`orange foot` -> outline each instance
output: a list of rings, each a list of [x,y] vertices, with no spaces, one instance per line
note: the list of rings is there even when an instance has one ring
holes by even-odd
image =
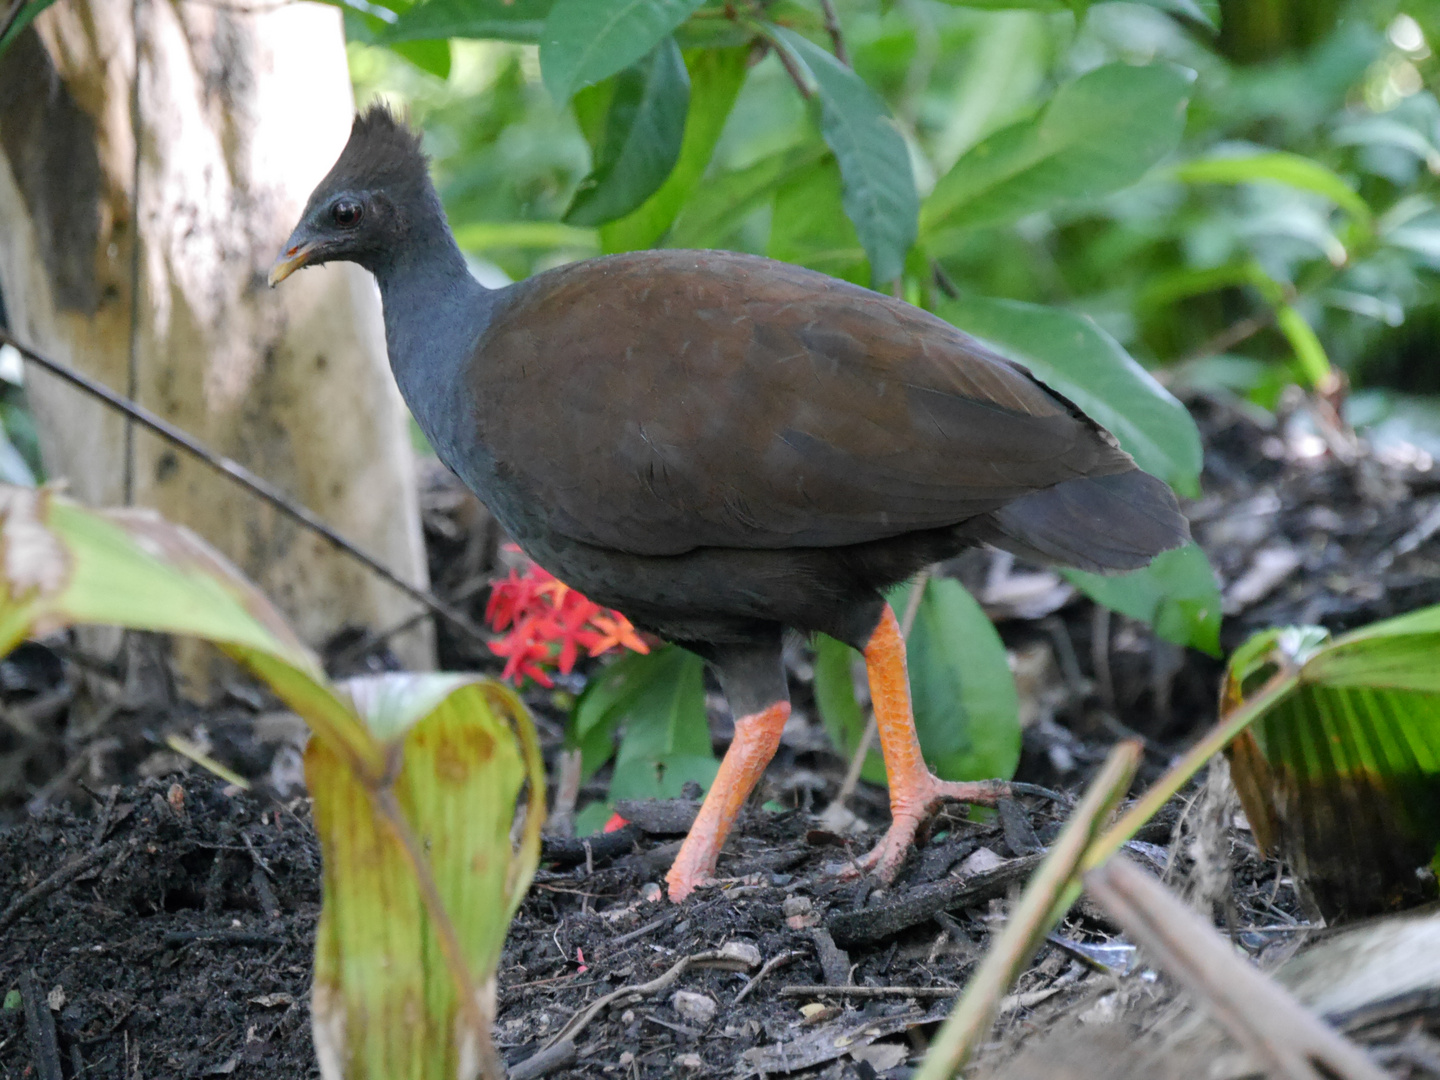
[[[892,880],[902,863],[920,823],[945,799],[992,805],[998,800],[1029,785],[1014,785],[998,780],[964,783],[942,781],[932,774],[923,760],[912,716],[905,643],[893,611],[887,604],[864,650],[872,702],[890,790],[892,824],[878,845],[846,873],[850,877],[871,870],[885,882]]]
[[[669,899],[677,903],[685,899],[698,887],[712,881],[719,853],[737,815],[777,749],[783,728],[790,713],[789,701],[779,701],[758,712],[736,721],[734,738],[714,781],[667,877]]]
[[[892,823],[878,844],[841,873],[842,878],[857,877],[864,872],[872,872],[885,884],[891,882],[902,865],[919,826],[945,799],[975,804],[992,805],[1012,792],[1010,785],[999,780],[963,783],[943,781],[927,772],[917,786],[903,793],[903,807],[895,808],[896,797],[892,794]]]

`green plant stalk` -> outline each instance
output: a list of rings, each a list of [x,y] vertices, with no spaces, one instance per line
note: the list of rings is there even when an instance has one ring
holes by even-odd
[[[1065,909],[1057,907],[1056,898],[1078,881],[1081,864],[1104,821],[1128,790],[1141,758],[1141,744],[1128,740],[1115,746],[1026,889],[1000,937],[989,950],[957,1006],[939,1032],[915,1080],[946,1080],[959,1072],[989,1028],[1003,996]]]

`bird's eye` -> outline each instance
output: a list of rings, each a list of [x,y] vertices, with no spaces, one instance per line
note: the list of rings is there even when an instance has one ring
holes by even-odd
[[[351,228],[358,225],[363,215],[362,205],[357,201],[345,199],[337,202],[332,206],[331,215],[335,224],[343,228]]]

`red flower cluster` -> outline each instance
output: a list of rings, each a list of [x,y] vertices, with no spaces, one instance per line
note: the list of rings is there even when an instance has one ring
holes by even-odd
[[[593,658],[619,646],[644,654],[650,650],[624,615],[594,603],[532,562],[521,572],[512,569],[507,578],[493,585],[484,618],[493,630],[504,633],[500,640],[488,643],[491,651],[507,659],[502,677],[516,683],[526,675],[547,688],[554,684],[547,667],[568,675],[583,649]]]

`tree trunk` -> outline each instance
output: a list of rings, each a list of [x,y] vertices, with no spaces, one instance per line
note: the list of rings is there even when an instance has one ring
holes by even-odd
[[[265,287],[268,269],[309,194],[345,142],[353,108],[339,11],[312,3],[232,5],[196,0],[67,0],[46,10],[0,60],[0,286],[13,330],[23,341],[100,379],[279,485],[404,578],[424,584],[425,567],[405,413],[387,367],[378,294],[368,274],[346,263],[310,270],[277,291]],[[414,603],[315,536],[143,430],[128,434],[126,421],[33,368],[26,386],[36,414],[47,471],[87,504],[111,505],[131,500],[187,525],[225,552],[279,604],[309,641],[318,644],[345,625],[385,626],[413,612]],[[396,643],[409,666],[430,665],[429,628]]]

